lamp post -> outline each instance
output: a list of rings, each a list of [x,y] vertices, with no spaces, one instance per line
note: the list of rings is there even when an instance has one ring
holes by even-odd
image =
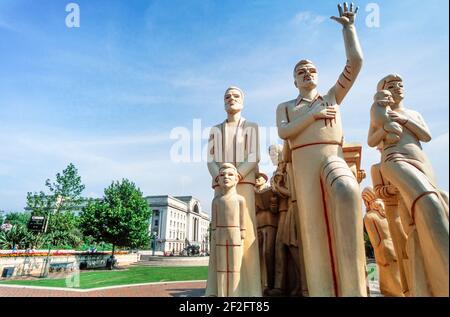
[[[155,256],[156,242],[157,236],[156,232],[153,232],[151,239],[152,239],[152,256]]]

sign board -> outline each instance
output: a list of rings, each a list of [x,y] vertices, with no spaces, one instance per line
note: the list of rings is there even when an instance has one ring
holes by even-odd
[[[28,228],[30,231],[37,232],[46,232],[47,228],[47,224],[46,217],[42,216],[32,216],[28,224]]]

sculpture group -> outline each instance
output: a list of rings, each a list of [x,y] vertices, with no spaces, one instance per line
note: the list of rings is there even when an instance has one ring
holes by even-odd
[[[357,78],[363,64],[363,56],[354,24],[358,8],[345,4],[338,6],[340,16],[331,18],[342,25],[347,62],[335,85],[325,94],[318,93],[318,71],[312,61],[302,59],[294,68],[294,83],[299,92],[298,98],[280,104],[276,111],[276,121],[279,135],[284,144],[271,146],[269,152],[276,169],[271,178],[259,171],[260,150],[257,124],[245,120],[241,114],[244,103],[244,93],[237,86],[226,89],[224,100],[227,120],[211,129],[208,152],[208,165],[215,194],[212,207],[212,237],[208,279],[206,296],[368,296],[364,239],[364,225],[374,248],[379,274],[381,292],[386,296],[448,296],[449,288],[448,276],[449,228],[447,194],[437,187],[431,165],[421,147],[421,142],[430,142],[431,136],[421,115],[403,106],[404,93],[402,77],[392,74],[379,81],[370,111],[369,146],[378,148],[381,153],[380,163],[373,166],[371,172],[373,188],[367,188],[361,193],[360,184],[363,173],[344,156],[345,146],[340,112],[341,105]],[[361,200],[366,204],[366,214],[363,219]]]

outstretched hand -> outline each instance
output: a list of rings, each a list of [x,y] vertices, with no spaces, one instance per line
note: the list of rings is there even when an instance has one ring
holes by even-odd
[[[344,2],[343,7],[339,4],[338,3],[339,17],[333,16],[330,18],[340,23],[343,27],[349,26],[354,24],[356,15],[359,9],[359,7],[355,7],[353,3],[351,3],[349,7],[347,2]]]

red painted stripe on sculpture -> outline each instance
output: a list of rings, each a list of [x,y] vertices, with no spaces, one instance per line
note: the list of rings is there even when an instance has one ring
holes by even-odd
[[[293,147],[291,151],[295,151],[295,150],[310,146],[317,145],[337,145],[341,146],[343,145],[342,142],[332,141],[328,142],[320,142],[310,143],[294,147]]]

